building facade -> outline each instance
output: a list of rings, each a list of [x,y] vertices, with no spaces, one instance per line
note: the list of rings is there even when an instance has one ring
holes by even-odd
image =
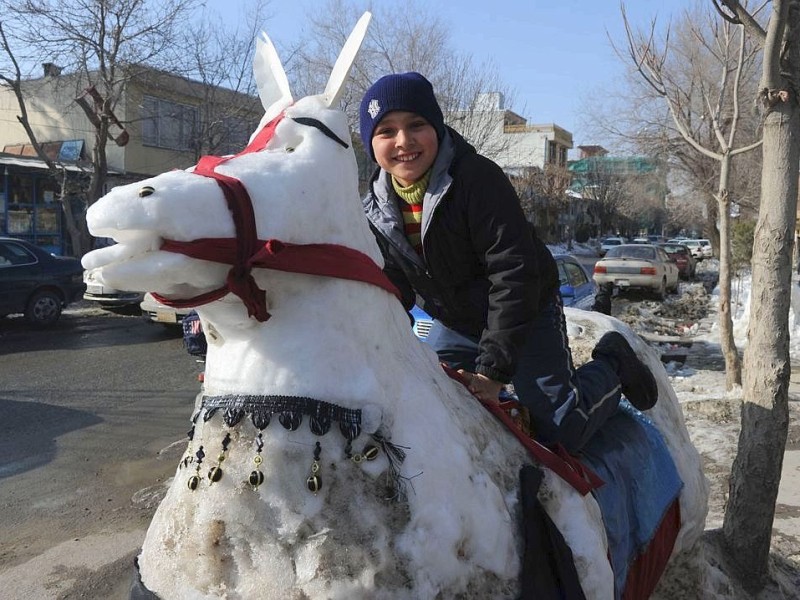
[[[87,76],[63,75],[54,65],[45,65],[43,78],[22,82],[29,123],[45,153],[58,167],[58,176],[53,176],[45,161],[39,159],[19,119],[20,109],[14,91],[6,86],[0,87],[0,119],[5,124],[0,133],[0,234],[21,237],[58,254],[71,252],[64,230],[64,202],[69,202],[68,210],[79,216],[86,208],[85,189],[93,167],[91,158],[96,149],[96,125],[101,118],[108,120],[108,138],[105,148],[108,171],[108,188],[140,180],[168,170],[189,168],[204,154],[230,154],[243,148],[264,112],[257,97],[207,85],[153,69],[131,66],[129,76],[121,80],[122,89],[111,108]]]
[[[446,120],[481,152],[492,159],[509,175],[518,175],[531,168],[543,168],[547,165],[558,165],[566,168],[568,150],[573,149],[572,133],[555,124],[529,124],[525,118],[505,108],[503,95],[497,91],[480,95],[473,110],[447,113]]]

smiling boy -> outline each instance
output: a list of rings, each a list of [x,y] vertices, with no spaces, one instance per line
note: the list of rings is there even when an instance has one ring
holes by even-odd
[[[435,319],[427,340],[442,361],[468,375],[470,391],[483,402],[497,402],[501,387],[512,381],[521,404],[529,413],[535,436],[545,443],[559,443],[576,452],[617,408],[622,393],[642,411],[652,407],[657,399],[656,381],[619,332],[609,332],[599,342],[590,362],[575,370],[568,343],[556,265],[552,255],[525,218],[513,186],[497,164],[476,152],[454,129],[447,127],[430,82],[417,72],[383,76],[366,92],[360,106],[360,132],[366,153],[378,164],[363,206],[385,260],[385,272],[401,292],[404,306],[409,311],[416,302]]]

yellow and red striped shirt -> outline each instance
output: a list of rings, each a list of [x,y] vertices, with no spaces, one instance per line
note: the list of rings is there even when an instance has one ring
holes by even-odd
[[[421,225],[423,210],[423,202],[431,174],[430,169],[420,179],[409,186],[403,187],[392,177],[392,185],[400,200],[399,205],[403,218],[404,232],[410,243],[418,254],[422,255]]]

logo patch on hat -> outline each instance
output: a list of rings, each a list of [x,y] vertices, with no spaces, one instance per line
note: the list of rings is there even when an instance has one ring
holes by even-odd
[[[381,108],[379,103],[377,99],[372,99],[369,103],[367,111],[373,119],[380,113]]]

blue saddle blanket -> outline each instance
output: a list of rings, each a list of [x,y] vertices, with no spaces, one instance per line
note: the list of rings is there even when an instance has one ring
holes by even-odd
[[[602,512],[609,543],[611,563],[615,576],[616,597],[621,598],[630,564],[652,539],[664,515],[681,491],[683,484],[661,435],[649,419],[624,400],[618,412],[606,422],[583,449],[582,461],[597,473],[605,484],[593,492]]]

